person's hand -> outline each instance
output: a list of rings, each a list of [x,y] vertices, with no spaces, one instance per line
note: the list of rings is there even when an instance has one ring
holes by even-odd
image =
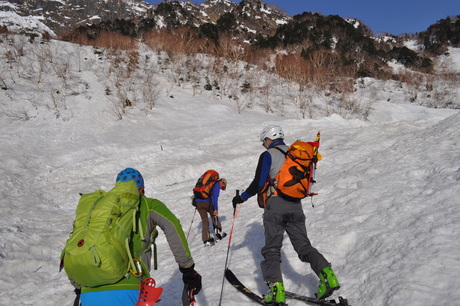
[[[236,195],[233,199],[232,202],[234,210],[235,209],[237,204],[243,203],[244,201],[244,200],[240,195]]]
[[[213,213],[214,216],[218,216],[218,210],[214,210]]]
[[[192,265],[192,266],[188,268],[184,268],[180,267],[179,269],[183,274],[182,278],[187,290],[192,290],[193,288],[194,294],[198,294],[201,291],[202,287],[202,278],[201,276],[194,268],[195,265]]]

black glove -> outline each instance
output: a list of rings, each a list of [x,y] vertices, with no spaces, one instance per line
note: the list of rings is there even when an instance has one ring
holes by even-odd
[[[184,283],[187,288],[187,290],[194,290],[194,295],[198,294],[201,291],[202,287],[202,278],[200,274],[194,270],[194,265],[192,265],[192,266],[188,268],[184,268],[180,267],[180,271],[184,274],[182,278]]]
[[[234,210],[235,209],[237,204],[243,203],[245,201],[240,195],[236,195],[233,199],[232,201],[233,205]]]

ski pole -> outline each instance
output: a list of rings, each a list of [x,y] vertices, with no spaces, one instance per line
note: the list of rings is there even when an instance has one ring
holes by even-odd
[[[197,209],[196,207],[191,221],[191,223],[187,233],[186,239],[188,240],[188,238],[192,225],[194,221],[195,214],[196,214]]]
[[[226,259],[225,264],[224,274],[222,282],[221,292],[220,295],[219,306],[221,305],[223,294],[223,290],[225,278],[225,271],[227,270],[228,264],[229,253],[232,239],[234,226],[235,220],[237,216],[240,209],[241,204],[239,204],[234,208],[233,213],[231,228],[229,235],[227,251]],[[239,196],[239,190],[236,190],[236,196]]]
[[[318,144],[314,146],[314,161],[312,164],[310,172],[309,185],[308,195],[311,197],[311,201],[312,207],[314,207],[313,200],[313,196],[319,194],[311,192],[312,188],[312,184],[316,183],[315,179],[317,163],[319,146],[320,144],[320,132],[318,131],[316,136],[315,143]]]
[[[183,293],[182,296],[182,300],[183,306],[187,306],[194,305],[196,302],[195,298],[194,289],[190,289],[190,290],[187,289],[187,285],[184,285]]]

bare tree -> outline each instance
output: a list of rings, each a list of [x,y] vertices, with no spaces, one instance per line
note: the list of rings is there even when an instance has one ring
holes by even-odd
[[[148,67],[146,62],[144,64],[146,68],[139,71],[142,73],[142,77],[140,77],[138,82],[139,86],[139,90],[141,93],[141,98],[145,105],[145,112],[146,114],[153,109],[161,91],[159,84],[155,77],[157,71],[151,67]]]
[[[261,86],[260,85],[259,90],[262,96],[262,98],[264,109],[266,113],[273,112],[271,104],[272,96],[271,91],[272,93],[272,88],[269,84],[265,84]]]
[[[306,117],[307,112],[309,116],[311,119],[313,116],[313,99],[315,94],[315,90],[311,86],[311,88],[305,84],[306,85],[299,84],[298,91],[298,97],[297,95],[298,103],[298,107],[301,115],[304,120]]]

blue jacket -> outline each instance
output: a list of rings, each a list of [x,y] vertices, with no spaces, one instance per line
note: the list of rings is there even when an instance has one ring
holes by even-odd
[[[218,211],[218,199],[220,194],[221,186],[221,182],[219,181],[215,183],[211,190],[211,198],[209,199],[200,199],[196,198],[196,202],[204,202],[211,201],[212,204],[214,209]]]

